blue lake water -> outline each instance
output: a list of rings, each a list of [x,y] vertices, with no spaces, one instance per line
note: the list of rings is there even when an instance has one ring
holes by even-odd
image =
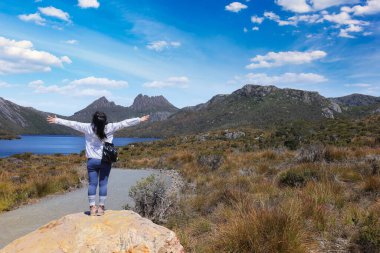
[[[54,154],[58,153],[63,154],[79,153],[85,149],[85,140],[83,136],[52,135],[22,135],[21,139],[11,140],[0,140],[0,157],[6,157],[15,154],[19,154],[28,152],[36,154]],[[114,138],[113,143],[117,146],[123,146],[132,143],[150,141],[158,139],[153,138]]]

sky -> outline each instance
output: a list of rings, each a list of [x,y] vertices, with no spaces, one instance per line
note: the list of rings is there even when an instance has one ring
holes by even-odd
[[[31,106],[40,110],[68,116],[81,109],[99,97],[104,96],[119,105],[130,106],[138,94],[153,96],[162,95],[179,108],[204,103],[216,94],[228,94],[247,84],[272,85],[279,87],[316,91],[327,97],[334,97],[357,93],[380,96],[380,0],[244,0],[238,1],[212,0],[28,0],[22,1],[2,0],[0,4],[0,97],[24,106]]]

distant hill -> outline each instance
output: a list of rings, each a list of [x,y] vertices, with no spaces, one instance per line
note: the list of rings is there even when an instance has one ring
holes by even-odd
[[[195,133],[224,128],[248,125],[255,127],[262,128],[269,127],[282,122],[289,122],[297,120],[319,120],[327,118],[334,118],[341,113],[341,109],[339,105],[315,92],[291,89],[281,89],[274,86],[247,85],[230,94],[222,95],[217,95],[212,98],[206,103],[184,108],[172,115],[165,121],[150,123],[135,127],[126,130],[130,135],[149,136],[165,136]]]
[[[63,128],[59,126],[50,124],[46,122],[47,115],[53,113],[42,112],[30,107],[26,107],[20,106],[10,101],[0,98],[0,132],[3,135],[31,134],[74,134],[75,132],[69,129]]]
[[[351,94],[351,95],[340,97],[335,98],[331,98],[332,101],[338,103],[341,107],[343,111],[342,116],[352,118],[357,118],[369,115],[380,113],[380,97],[358,94]]]
[[[350,94],[352,95],[342,96],[344,97],[331,98],[331,100],[341,105],[349,107],[358,106],[367,106],[375,104],[380,103],[380,97],[370,96],[371,95],[355,94]]]

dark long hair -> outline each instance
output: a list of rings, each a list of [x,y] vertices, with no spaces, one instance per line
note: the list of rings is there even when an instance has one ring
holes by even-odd
[[[96,111],[93,116],[92,123],[92,128],[93,130],[99,138],[101,140],[107,138],[107,137],[104,131],[105,127],[108,123],[106,114],[103,112]]]

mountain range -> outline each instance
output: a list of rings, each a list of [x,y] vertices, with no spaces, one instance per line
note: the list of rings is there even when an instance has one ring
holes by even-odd
[[[109,101],[104,97],[99,98],[85,108],[68,117],[59,115],[57,115],[58,117],[82,122],[90,122],[93,114],[97,110],[105,112],[107,114],[109,122],[114,122],[133,117],[139,117],[147,114],[151,115],[151,122],[162,120],[164,120],[174,113],[179,110],[165,99],[163,96],[156,96],[150,97],[145,95],[139,94],[134,100],[133,104],[129,107],[125,107],[117,105],[113,102]],[[39,111],[31,107],[24,107],[7,100],[0,98],[0,137],[3,135],[34,134],[78,134],[77,132],[66,127],[49,124],[46,121],[47,115],[55,115],[52,113]]]
[[[333,98],[326,98],[315,92],[292,89],[281,89],[274,86],[264,86],[248,84],[230,94],[218,94],[205,103],[180,109],[171,104],[164,96],[155,96],[151,97],[140,94],[135,98],[133,104],[128,107],[117,105],[103,97],[96,100],[88,106],[68,117],[60,116],[67,119],[90,123],[92,114],[97,110],[106,112],[110,122],[114,122],[133,117],[139,117],[146,114],[152,115],[150,121],[144,124],[128,128],[119,133],[123,136],[156,137],[163,137],[182,134],[198,133],[211,130],[241,126],[251,126],[257,128],[265,128],[288,122],[299,120],[313,121],[343,117],[358,117],[380,112],[380,98],[361,94],[353,94],[348,96]],[[42,112],[30,107],[23,107],[4,99],[0,97],[0,137],[2,133],[25,134],[76,134],[73,130],[60,126],[51,125],[46,123],[46,116],[53,113]]]

